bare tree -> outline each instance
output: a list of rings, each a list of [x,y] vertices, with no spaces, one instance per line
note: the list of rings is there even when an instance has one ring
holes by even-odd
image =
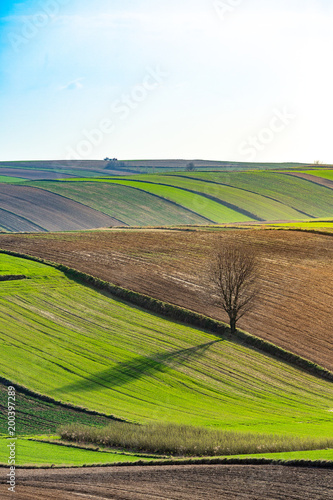
[[[252,309],[255,300],[259,291],[259,286],[258,282],[259,276],[259,270],[258,261],[253,250],[247,247],[242,247],[232,243],[224,243],[221,241],[219,246],[215,253],[212,272],[212,279],[215,284],[219,298],[219,303],[229,316],[231,333],[235,333],[237,321]]]

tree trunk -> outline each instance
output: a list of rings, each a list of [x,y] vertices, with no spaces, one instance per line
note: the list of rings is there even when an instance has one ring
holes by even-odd
[[[235,333],[236,331],[236,319],[232,318],[230,318],[230,325],[231,333]]]

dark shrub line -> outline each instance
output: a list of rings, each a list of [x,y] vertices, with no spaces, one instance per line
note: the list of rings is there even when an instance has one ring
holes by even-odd
[[[75,280],[81,284],[89,286],[97,290],[109,293],[113,296],[140,307],[146,310],[198,328],[204,329],[220,336],[224,336],[231,340],[237,340],[243,344],[257,349],[267,354],[271,355],[311,374],[317,376],[326,380],[333,381],[333,373],[317,364],[298,355],[279,347],[272,343],[241,330],[237,329],[236,333],[230,336],[230,330],[229,326],[222,322],[178,306],[167,303],[143,294],[126,289],[64,265],[52,262],[36,257],[7,250],[0,250],[1,253],[41,263],[57,269],[64,273],[68,277]]]
[[[24,466],[16,465],[16,469],[39,470],[44,470],[66,468],[70,469],[87,468],[117,467],[158,466],[197,465],[252,465],[256,466],[269,465],[276,465],[292,467],[320,468],[333,469],[333,461],[317,460],[313,461],[309,460],[284,460],[261,458],[211,458],[205,458],[203,459],[169,460],[164,460],[144,461],[140,460],[136,462],[116,462],[105,464],[92,464],[72,466],[55,465],[51,466]],[[0,468],[6,468],[7,464],[0,464]]]
[[[23,275],[0,275],[0,281],[5,281],[22,280],[27,279],[27,276]]]

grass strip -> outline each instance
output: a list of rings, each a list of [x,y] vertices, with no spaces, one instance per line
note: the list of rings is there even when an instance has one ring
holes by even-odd
[[[175,456],[189,456],[196,457],[200,456],[245,455],[260,453],[272,453],[333,448],[333,439],[291,436],[243,433],[199,427],[173,424],[156,423],[141,425],[115,422],[104,428],[95,428],[74,424],[61,427],[58,432],[63,440],[78,443],[91,444],[113,448],[117,447],[131,451],[143,453],[165,454]]]
[[[152,461],[153,457],[146,458],[142,455],[134,454],[116,453],[111,450],[102,454],[100,451],[63,446],[42,442],[32,441],[22,438],[18,438],[16,442],[16,462],[15,466],[47,466],[51,467],[60,466],[78,466],[105,465],[124,462],[127,463],[140,461],[143,463],[146,461]],[[2,439],[0,442],[1,447],[0,460],[3,466],[8,467],[8,451],[7,444],[8,440]]]

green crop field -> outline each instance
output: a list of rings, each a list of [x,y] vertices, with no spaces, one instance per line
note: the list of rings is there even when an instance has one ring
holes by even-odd
[[[323,450],[319,450],[299,451],[293,452],[271,453],[266,453],[247,455],[238,455],[237,458],[264,458],[276,460],[281,460],[285,461],[292,460],[305,460],[318,461],[316,460],[325,461],[333,461],[333,449],[327,449]]]
[[[15,383],[56,399],[142,423],[150,421],[175,422],[252,432],[321,436],[332,436],[333,425],[330,411],[333,407],[333,385],[275,359],[231,341],[219,338],[202,330],[178,324],[106,296],[68,279],[60,272],[51,267],[1,254],[1,274],[24,274],[30,279],[19,281],[1,283],[0,294],[1,344],[0,357],[1,375]]]
[[[309,174],[318,177],[319,177],[333,181],[333,169],[323,169],[325,170],[321,170],[303,171],[296,171],[300,173]]]
[[[98,427],[109,425],[112,420],[104,416],[87,414],[87,412],[81,411],[50,402],[44,401],[35,396],[25,394],[16,388],[16,396],[19,403],[16,409],[16,436],[27,435],[55,433],[60,426],[66,424],[77,424]],[[0,408],[6,408],[8,400],[8,389],[4,384],[0,384]],[[6,435],[8,428],[8,424],[5,418],[0,418],[0,434]]]
[[[203,224],[208,221],[199,215],[151,194],[138,190],[134,190],[130,187],[116,184],[100,182],[49,182],[37,181],[39,182],[29,183],[29,185],[50,191],[72,199],[120,220],[124,223],[130,225],[166,225],[189,224]]]
[[[270,229],[284,229],[309,231],[322,233],[324,234],[329,233],[333,233],[333,218],[326,219],[318,218],[319,219],[303,220],[292,222],[262,223],[253,224],[249,224],[235,225],[229,224],[221,226],[207,226],[207,229],[217,231],[215,230],[223,229],[221,230],[232,228],[243,228],[263,230]]]
[[[249,191],[248,189],[229,186],[218,183],[205,182],[200,179],[182,177],[182,176],[173,175],[171,176],[144,176],[144,179],[155,184],[165,184],[179,188],[183,190],[188,190],[202,194],[203,197],[212,197],[218,200],[222,203],[227,203],[232,205],[240,212],[248,212],[251,218],[260,220],[289,219],[299,218],[302,213],[282,203],[264,195]]]
[[[106,182],[110,182],[123,185],[143,191],[165,199],[177,204],[215,223],[226,221],[235,222],[243,220],[252,220],[253,218],[240,213],[240,212],[203,196],[199,192],[199,194],[182,189],[178,189],[177,186],[168,186],[141,181],[121,180],[110,180]]]
[[[46,442],[36,441],[26,438],[19,438],[16,442],[16,465],[21,466],[30,466],[35,465],[39,467],[45,467],[55,465],[69,467],[67,466],[100,465],[107,465],[121,463],[148,462],[155,460],[162,460],[158,457],[156,458],[140,454],[123,453],[118,451],[103,449],[85,449],[73,446],[65,446]],[[274,460],[292,460],[333,461],[333,449],[317,450],[274,453],[246,454],[231,457],[244,459],[255,458],[259,459],[264,458]],[[11,441],[0,437],[0,464],[7,464],[8,458],[7,445]],[[219,458],[232,458],[229,456],[222,456]]]
[[[85,204],[92,208],[99,210],[129,225],[163,225],[223,223],[254,221],[295,220],[333,216],[332,195],[326,187],[310,183],[303,179],[285,173],[274,171],[251,171],[247,172],[201,172],[161,175],[162,174],[120,177],[88,179],[79,178],[57,182],[34,182],[27,185],[45,189]]]
[[[31,465],[42,466],[60,465],[69,466],[95,465],[100,464],[112,464],[126,462],[151,461],[152,459],[143,456],[125,453],[111,451],[97,451],[48,443],[44,443],[23,438],[16,439],[16,465],[23,466]],[[0,438],[0,464],[7,464],[8,458],[7,446],[11,441],[4,438]]]
[[[278,172],[255,171],[243,173],[237,172],[231,174],[214,172],[206,173],[196,173],[194,178],[215,183],[220,183],[239,188],[271,198],[278,201],[287,207],[292,208],[304,214],[301,218],[305,216],[316,217],[332,217],[332,195],[328,189],[319,185],[312,184],[305,180],[294,176]],[[189,177],[194,177],[193,174],[183,174]]]
[[[18,177],[14,177],[3,175],[0,175],[0,183],[13,183],[24,182],[26,179]],[[1,170],[0,169],[0,174],[1,174]]]
[[[150,194],[164,202],[164,210],[169,210],[170,203],[175,204],[178,209],[185,209],[197,217],[201,217],[201,223],[208,222],[216,223],[246,221],[253,220],[253,218],[243,214],[240,210],[235,210],[218,202],[209,199],[201,195],[171,186],[165,186],[157,184],[137,181],[110,179],[106,180],[102,179],[95,179],[94,183],[109,183],[113,185],[124,186],[130,188],[127,192],[127,197],[122,200],[123,204],[127,203],[127,199],[136,200],[138,193]],[[88,188],[83,184],[81,188],[83,190]],[[76,180],[72,180],[71,183],[76,182]],[[59,189],[57,185],[55,189]],[[51,191],[50,187],[46,186]],[[144,211],[142,214],[144,218]],[[94,190],[93,186],[90,187]],[[79,181],[83,181],[81,178]]]
[[[293,223],[289,222],[290,223],[269,224],[264,226],[267,228],[293,229],[298,229],[310,231],[317,231],[325,233],[333,233],[333,219],[329,219],[325,220],[319,219],[321,220],[317,220],[302,222]]]
[[[205,171],[186,172],[182,171],[157,174],[112,175],[112,170],[105,169],[105,162],[99,162],[94,171],[94,162],[87,162],[86,166],[78,166],[55,165],[53,169],[51,164],[43,167],[43,163],[38,167],[45,169],[36,171],[36,180],[26,180],[3,176],[3,180],[8,184],[12,183],[10,194],[4,200],[3,226],[8,232],[49,230],[54,227],[53,221],[57,221],[55,230],[71,230],[119,225],[136,226],[169,226],[243,223],[259,221],[296,221],[317,218],[333,217],[332,195],[328,187],[293,175],[294,172],[301,172],[300,167],[290,170],[264,170],[259,165],[257,170]],[[34,178],[30,169],[22,163],[15,166],[18,175]],[[17,204],[20,197],[29,196],[30,204],[23,216]],[[50,217],[45,227],[40,220],[40,199],[44,203],[43,207]],[[65,217],[56,203],[71,203]],[[321,173],[329,177],[333,171],[328,169],[306,171]],[[89,215],[92,221],[87,228],[87,219],[82,213],[94,209]],[[72,220],[71,209],[76,211],[78,219]],[[70,178],[60,178],[64,174],[74,175]],[[44,208],[46,197],[50,197],[50,202]],[[67,199],[61,200],[53,195],[58,195]],[[49,180],[44,179],[47,173]],[[105,215],[114,218],[109,220]],[[75,208],[72,202],[77,202]]]

